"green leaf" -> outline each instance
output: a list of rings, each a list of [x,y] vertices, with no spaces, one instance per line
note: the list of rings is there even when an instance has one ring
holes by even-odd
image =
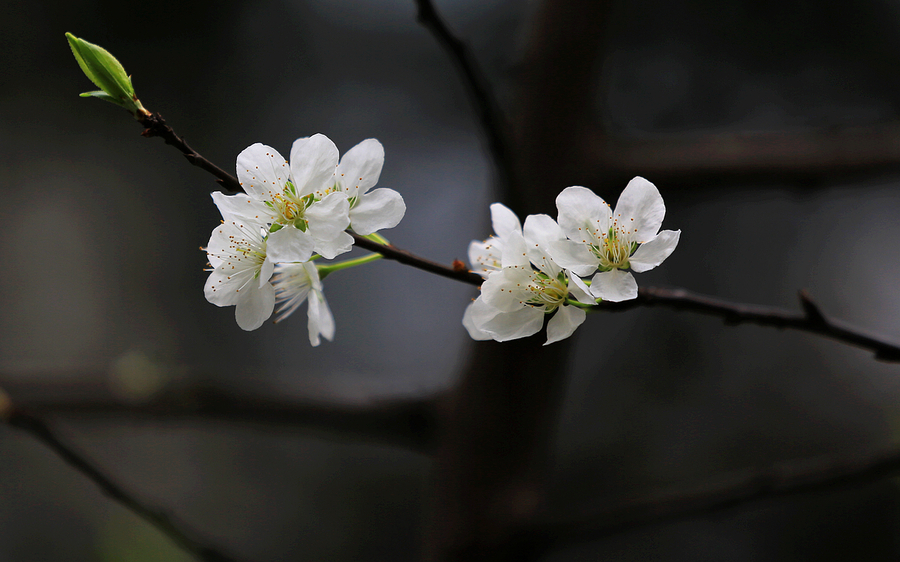
[[[83,72],[96,86],[100,88],[100,92],[85,92],[81,97],[96,97],[124,107],[137,117],[139,113],[146,114],[146,112],[136,97],[130,76],[128,76],[120,62],[116,58],[103,48],[79,38],[67,32],[66,37],[75,58]]]

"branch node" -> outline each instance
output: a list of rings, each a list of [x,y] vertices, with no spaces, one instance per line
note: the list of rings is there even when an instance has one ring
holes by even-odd
[[[810,323],[824,326],[826,326],[830,323],[816,303],[813,301],[811,296],[806,289],[801,289],[798,294],[799,299],[806,318]]]

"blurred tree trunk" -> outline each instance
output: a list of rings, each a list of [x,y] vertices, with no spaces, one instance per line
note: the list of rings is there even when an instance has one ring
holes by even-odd
[[[565,383],[569,340],[544,347],[542,334],[530,338],[499,344],[495,342],[474,343],[470,363],[446,405],[444,430],[436,453],[433,498],[425,558],[437,562],[472,560],[520,561],[540,557],[521,530],[543,510],[547,470]],[[564,171],[580,169],[574,159],[581,153],[573,145],[592,120],[585,116],[593,101],[606,11],[605,2],[587,1],[556,2],[547,0],[537,12],[523,63],[523,74],[517,97],[516,110],[508,115],[514,131],[506,131],[514,158],[513,185],[510,192],[497,195],[521,216],[554,208],[555,195],[568,184]]]

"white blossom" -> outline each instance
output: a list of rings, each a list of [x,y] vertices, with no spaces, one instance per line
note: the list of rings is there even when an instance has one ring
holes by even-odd
[[[503,252],[505,248],[510,248],[511,253],[519,253],[524,250],[524,241],[521,224],[517,216],[507,207],[500,203],[495,203],[490,206],[493,227],[495,234],[483,241],[472,241],[469,246],[468,253],[471,271],[486,278],[489,273],[502,269]]]
[[[504,229],[502,256],[502,268],[487,272],[481,295],[467,308],[463,322],[473,339],[491,339],[503,341],[530,336],[540,330],[546,315],[553,314],[547,325],[547,337],[546,345],[569,337],[585,318],[584,309],[567,304],[570,297],[584,304],[595,304],[595,299],[591,297],[586,286],[577,276],[569,274],[552,260],[547,250],[550,243],[566,240],[559,225],[547,215],[530,215],[526,220],[521,235],[514,228]]]
[[[334,171],[332,184],[316,195],[322,198],[332,191],[343,192],[348,199],[350,206],[349,214],[350,226],[357,234],[368,235],[383,229],[392,228],[398,224],[405,214],[406,206],[402,196],[394,190],[386,188],[370,189],[376,185],[380,177],[384,160],[384,148],[377,139],[366,139],[349,150],[342,157],[338,166]]]
[[[308,261],[301,263],[280,263],[275,266],[275,274],[272,280],[275,289],[276,301],[278,308],[275,322],[280,322],[289,316],[304,302],[308,302],[308,326],[309,340],[312,346],[319,346],[321,336],[330,341],[334,338],[335,325],[333,316],[322,291],[322,285],[316,264]]]
[[[680,231],[659,231],[665,214],[665,206],[657,188],[644,178],[635,177],[628,184],[618,200],[615,211],[602,199],[587,188],[576,186],[565,188],[556,199],[559,225],[569,240],[551,242],[550,249],[555,262],[579,276],[587,276],[599,270],[592,278],[590,290],[595,297],[614,302],[637,298],[637,284],[631,272],[645,272],[661,264],[674,250],[679,240]]]
[[[269,282],[273,272],[273,264],[267,255],[267,243],[264,230],[257,224],[246,225],[236,221],[226,221],[213,231],[206,249],[211,271],[204,288],[206,299],[217,306],[235,306],[236,321],[241,328],[248,331],[257,329],[271,316],[275,302],[275,290]]]
[[[354,239],[344,231],[350,225],[349,204],[346,194],[329,189],[338,161],[338,152],[333,142],[323,135],[318,134],[297,140],[292,145],[290,164],[273,148],[257,142],[240,153],[237,160],[237,177],[246,193],[230,196],[214,193],[213,198],[225,218],[234,217],[246,222],[254,221],[267,224],[271,233],[268,238],[269,254],[273,262],[304,262],[315,252],[329,259],[350,250]]]

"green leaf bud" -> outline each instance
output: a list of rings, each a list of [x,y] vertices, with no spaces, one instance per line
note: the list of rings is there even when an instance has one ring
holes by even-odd
[[[81,97],[96,97],[123,107],[137,118],[150,114],[143,107],[135,94],[131,79],[126,73],[123,67],[116,58],[100,46],[90,43],[67,32],[66,36],[73,54],[85,75],[101,90],[82,93]]]

